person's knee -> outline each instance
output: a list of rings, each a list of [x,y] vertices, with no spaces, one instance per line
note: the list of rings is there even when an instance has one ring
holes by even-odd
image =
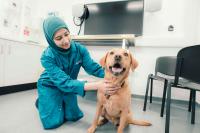
[[[79,114],[69,115],[65,115],[65,119],[68,121],[77,121],[81,119],[82,117],[83,119],[84,113],[83,115],[82,111],[80,111]],[[66,114],[67,114],[67,113],[66,112]]]

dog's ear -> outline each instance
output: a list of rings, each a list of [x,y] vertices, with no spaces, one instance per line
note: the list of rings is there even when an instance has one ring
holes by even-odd
[[[136,69],[138,65],[138,61],[133,57],[131,53],[130,52],[131,62],[131,69],[133,72],[135,68]]]
[[[108,54],[107,52],[106,55],[100,59],[100,65],[103,67],[105,67],[106,63],[106,59]]]

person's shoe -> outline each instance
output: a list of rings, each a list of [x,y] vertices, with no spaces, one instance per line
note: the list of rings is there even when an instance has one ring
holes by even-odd
[[[35,105],[38,110],[38,97],[35,102]]]

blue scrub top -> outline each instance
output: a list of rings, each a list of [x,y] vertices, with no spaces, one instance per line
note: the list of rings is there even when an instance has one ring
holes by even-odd
[[[82,67],[83,67],[86,72],[90,75],[91,75],[102,78],[104,77],[104,71],[100,65],[93,61],[88,51],[84,46],[79,43],[72,41],[71,42],[71,46],[70,50],[67,55],[59,53],[50,47],[49,47],[44,51],[42,56],[41,59],[42,66],[43,66],[45,70],[42,74],[39,80],[44,80],[48,81],[48,85],[54,86],[58,87],[58,89],[64,92],[71,92],[76,93],[82,96],[84,96],[84,83],[85,82],[76,80],[81,66]]]

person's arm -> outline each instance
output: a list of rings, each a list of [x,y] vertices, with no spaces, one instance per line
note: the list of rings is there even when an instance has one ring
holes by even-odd
[[[91,82],[89,83],[88,81],[86,84],[85,82],[84,89],[85,91],[96,90],[98,90],[99,89],[101,85],[100,86],[101,82]]]
[[[41,59],[42,66],[44,67],[48,74],[51,80],[57,88],[64,92],[70,92],[78,94],[82,96],[86,95],[85,94],[84,86],[85,82],[77,80],[71,79],[72,78],[68,75],[56,65],[56,63],[54,59],[48,56],[43,55]]]
[[[80,49],[83,59],[83,61],[82,66],[87,73],[94,76],[102,78],[104,77],[104,69],[97,63],[92,59],[88,51],[85,47],[86,46],[82,46],[81,44]]]
[[[120,87],[112,84],[112,82],[105,80],[101,80],[96,82],[85,83],[84,88],[85,91],[96,90],[98,90],[105,94],[109,95],[113,95],[119,88],[120,90]]]

